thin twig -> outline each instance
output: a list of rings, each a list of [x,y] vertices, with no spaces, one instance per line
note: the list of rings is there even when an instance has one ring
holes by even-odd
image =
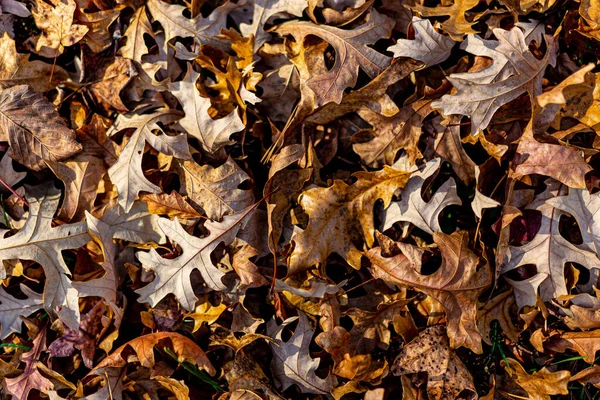
[[[3,180],[0,177],[0,183],[3,185],[13,194],[20,200],[29,207],[29,204],[27,200],[20,195],[9,185]]]

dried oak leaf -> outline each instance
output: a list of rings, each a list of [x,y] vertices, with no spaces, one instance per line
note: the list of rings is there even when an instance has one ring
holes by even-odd
[[[43,327],[37,335],[33,342],[31,350],[21,355],[21,360],[26,365],[23,373],[16,377],[5,379],[5,387],[7,392],[17,399],[27,399],[31,390],[38,390],[42,393],[46,393],[50,390],[54,388],[54,384],[40,373],[37,366],[42,352],[45,348],[46,334],[46,327]]]
[[[200,74],[194,71],[191,66],[188,66],[188,72],[183,80],[168,85],[171,92],[179,101],[182,105],[185,116],[179,120],[179,125],[189,134],[198,139],[204,150],[210,153],[214,153],[223,147],[232,143],[229,138],[232,134],[243,130],[245,126],[240,117],[236,108],[224,118],[214,119],[209,115],[208,111],[211,106],[211,99],[201,96],[196,86],[196,82]]]
[[[273,17],[282,14],[292,15],[298,17],[302,17],[303,11],[308,5],[307,0],[255,0],[245,6],[252,8],[252,12],[242,11],[233,12],[234,18],[240,20],[239,27],[241,34],[245,37],[254,36],[254,52],[258,51],[262,45],[270,39],[270,34],[264,31],[264,25]]]
[[[51,58],[56,57],[63,53],[65,47],[71,46],[83,39],[89,29],[84,25],[74,24],[74,14],[78,4],[73,0],[51,0],[47,2],[43,0],[37,0],[32,10],[36,25],[42,32],[40,36],[33,37],[27,40],[35,47],[35,52],[43,57]]]
[[[189,219],[200,218],[201,214],[197,211],[176,191],[172,191],[171,194],[162,193],[158,194],[146,194],[141,196],[141,200],[148,205],[148,209],[151,214],[159,214],[166,215],[170,218]]]
[[[436,272],[430,275],[423,275],[414,266],[420,267],[421,259],[415,260],[419,255],[411,256],[412,246],[398,243],[398,247],[403,252],[391,258],[382,256],[382,249],[378,247],[370,250],[367,255],[372,264],[371,269],[373,276],[394,284],[417,288],[440,302],[447,314],[447,329],[451,347],[456,348],[462,346],[468,347],[476,353],[482,353],[481,336],[477,327],[477,299],[491,283],[491,272],[487,266],[483,266],[478,271],[479,258],[469,248],[469,236],[465,230],[448,235],[437,232],[433,233],[434,242],[439,246],[443,259],[442,264]]]
[[[179,163],[179,167],[183,174],[184,178],[181,183],[181,189],[183,193],[187,194],[191,201],[201,207],[209,218],[213,220],[221,220],[223,216],[233,214],[242,210],[251,205],[254,200],[252,191],[237,188],[244,182],[250,179],[249,175],[229,156],[225,162],[216,168],[209,165],[201,165],[192,160]]]
[[[68,74],[64,69],[57,65],[54,66],[39,60],[29,61],[29,54],[23,54],[17,53],[15,42],[6,32],[0,38],[0,89],[4,89],[21,84],[27,84],[35,91],[39,93],[46,92],[56,87],[59,83],[68,79]]]
[[[437,325],[428,328],[421,332],[419,336],[406,345],[395,360],[391,370],[394,375],[402,375],[422,373],[427,373],[427,394],[431,400],[454,400],[465,391],[469,393],[467,398],[476,399],[476,391],[471,374],[460,359],[450,347],[442,326]]]
[[[142,57],[148,53],[148,49],[143,35],[149,35],[150,37],[154,37],[152,26],[148,18],[145,6],[141,6],[135,10],[135,11],[129,22],[129,24],[123,35],[126,39],[125,44],[119,48],[119,55],[125,58],[131,59],[141,64],[142,62]]]
[[[397,202],[392,202],[388,208],[384,211],[383,218],[383,230],[387,230],[395,223],[402,221],[410,222],[417,227],[430,234],[434,232],[441,232],[441,228],[438,219],[440,214],[447,206],[454,205],[460,205],[462,203],[456,192],[456,184],[453,178],[449,178],[435,193],[428,202],[424,201],[421,193],[425,181],[437,174],[442,162],[440,158],[436,158],[426,163],[421,171],[413,173],[401,194],[401,200]]]
[[[170,343],[169,347],[173,353],[177,355],[178,362],[188,362],[196,365],[212,376],[216,372],[210,361],[202,349],[192,340],[178,333],[172,332],[160,332],[143,335],[128,342],[120,347],[98,364],[91,373],[110,367],[126,367],[128,358],[127,354],[130,348],[137,355],[137,359],[143,367],[151,368],[155,366],[154,347],[162,343]]]
[[[575,351],[580,354],[585,362],[592,364],[594,363],[596,353],[600,348],[600,330],[580,331],[561,331],[559,330],[549,331],[547,335],[540,330],[538,330],[531,335],[531,342],[538,351],[543,352],[547,350],[555,352],[563,353],[568,350]]]
[[[109,28],[114,21],[119,17],[121,10],[119,6],[116,9],[104,10],[91,13],[80,12],[78,15],[78,20],[82,25],[87,26],[89,30],[84,37],[84,41],[94,53],[98,53],[104,50],[113,44],[114,37]]]
[[[430,155],[443,158],[449,162],[459,178],[467,185],[476,177],[476,172],[477,166],[472,160],[466,152],[462,144],[460,129],[460,117],[450,117],[442,120],[440,116],[431,121],[433,127],[436,133],[435,139],[424,156],[428,159]]]
[[[141,244],[152,242],[162,244],[166,242],[166,238],[164,234],[158,227],[158,223],[159,217],[150,213],[146,204],[141,201],[135,201],[129,211],[125,212],[120,206],[116,205],[105,211],[101,218],[102,222],[108,225],[109,233],[105,236]]]
[[[506,278],[513,286],[519,309],[525,305],[534,306],[537,301],[538,287],[541,301],[547,301],[569,293],[565,281],[565,263],[570,262],[576,263],[586,268],[600,268],[600,263],[595,252],[584,250],[585,247],[575,245],[566,240],[559,231],[560,217],[565,214],[560,208],[554,208],[552,198],[557,195],[549,187],[545,192],[539,195],[534,202],[527,206],[527,209],[534,209],[541,212],[541,220],[539,229],[533,240],[522,246],[509,246],[506,262],[502,270],[505,273],[524,265],[532,264],[536,266],[536,275],[517,281]]]
[[[63,322],[73,329],[77,329],[79,325],[79,312],[78,293],[68,276],[71,272],[65,262],[61,253],[63,250],[80,248],[91,239],[85,222],[52,227],[52,218],[60,200],[60,190],[56,189],[51,182],[34,188],[28,188],[29,216],[21,230],[9,238],[4,237],[7,231],[4,231],[0,241],[0,259],[9,260],[13,259],[30,260],[37,262],[43,267],[46,278],[44,290],[44,307],[49,314],[56,315],[58,309],[58,315]],[[6,272],[2,267],[1,276],[6,277]]]
[[[45,161],[61,161],[81,151],[82,147],[75,139],[75,132],[70,129],[55,110],[54,105],[26,85],[19,85],[0,91],[0,128],[2,132],[8,139],[10,146],[8,153],[14,160],[35,171],[40,171],[46,167]]]
[[[388,117],[367,108],[358,109],[357,114],[373,127],[373,131],[369,133],[373,136],[370,140],[354,144],[353,149],[361,158],[364,163],[373,167],[379,167],[384,164],[392,165],[396,159],[397,152],[404,149],[408,155],[409,162],[414,165],[417,159],[422,158],[418,145],[422,132],[423,121],[433,110],[431,106],[431,100],[419,100],[401,108],[397,113]],[[361,136],[360,132],[357,137]]]
[[[429,20],[413,16],[412,23],[415,32],[415,36],[414,40],[402,39],[398,40],[394,46],[390,46],[387,50],[394,53],[394,58],[403,57],[408,57],[422,62],[428,67],[438,64],[446,60],[450,55],[455,43],[451,38],[440,34],[434,30]]]
[[[98,219],[86,212],[86,222],[90,233],[102,250],[104,257],[104,262],[101,264],[106,273],[102,277],[88,281],[81,281],[73,282],[73,286],[78,290],[80,297],[100,296],[104,298],[109,305],[115,309],[119,296],[119,278],[117,265],[115,264],[118,253],[118,246],[113,242],[113,238],[115,231],[111,226]]]
[[[107,128],[112,122],[95,114],[90,124],[77,131],[77,135],[84,150],[65,161],[58,162],[52,161],[46,162],[55,175],[62,181],[65,187],[65,197],[58,217],[65,221],[82,221],[86,211],[91,211],[97,196],[97,190],[103,177],[107,172],[109,165],[107,161],[113,164],[116,159],[116,145],[106,135]]]
[[[336,180],[332,186],[327,188],[315,188],[303,191],[298,201],[310,218],[306,229],[294,235],[292,239],[295,245],[288,261],[288,274],[292,275],[315,264],[324,262],[330,254],[336,253],[345,259],[353,267],[359,270],[362,253],[353,243],[353,239],[362,240],[370,247],[374,241],[374,232],[373,209],[376,202],[382,199],[384,208],[388,206],[395,191],[404,187],[409,177],[409,173],[385,166],[383,170],[374,172],[358,172],[353,175],[358,180],[350,186],[340,180]]]
[[[513,321],[512,315],[514,315],[515,299],[513,292],[508,290],[490,299],[484,303],[478,303],[477,324],[478,329],[481,334],[483,339],[488,345],[492,345],[492,340],[490,336],[492,330],[491,325],[493,321],[498,321],[501,331],[514,342],[518,342],[518,338],[520,331],[515,325]]]
[[[182,134],[177,136],[170,136],[164,133],[158,123],[167,124],[175,121],[181,116],[181,112],[165,109],[159,109],[150,114],[141,114],[119,115],[108,134],[111,136],[121,131],[129,129],[135,129],[129,140],[118,156],[118,161],[107,170],[112,182],[116,186],[120,205],[124,208],[126,212],[130,210],[140,191],[144,191],[152,193],[160,193],[161,189],[146,178],[142,166],[142,158],[146,142],[156,150],[164,154],[183,159],[191,159],[186,136]],[[160,131],[158,135],[153,134],[154,129]]]
[[[29,315],[43,308],[43,300],[41,295],[35,292],[21,283],[20,287],[22,292],[27,295],[27,299],[18,299],[9,294],[3,287],[0,287],[0,303],[0,339],[3,339],[13,332],[20,333],[22,321],[20,317]]]
[[[319,360],[310,357],[309,348],[314,332],[305,314],[299,310],[299,317],[288,318],[279,327],[272,319],[267,325],[268,335],[274,339],[276,343],[269,343],[273,353],[273,358],[271,364],[272,372],[275,380],[281,386],[282,391],[295,384],[301,387],[304,393],[319,394],[328,394],[333,388],[335,384],[335,378],[331,373],[325,378],[320,378],[314,373],[319,365]],[[287,342],[282,339],[282,333],[285,328],[298,319],[298,324],[293,335]]]
[[[509,171],[511,177],[516,179],[533,174],[539,174],[552,177],[570,187],[582,189],[586,187],[585,182],[585,174],[593,169],[586,163],[584,159],[573,149],[558,144],[546,143],[541,143],[534,138],[533,131],[533,120],[527,126],[525,131],[519,142],[515,156],[512,162],[513,170]]]
[[[543,36],[548,47],[542,60],[538,60],[529,49],[523,31],[518,27],[514,27],[509,32],[498,28],[493,30],[494,34],[498,39],[498,44],[490,51],[484,51],[485,55],[494,59],[494,63],[482,71],[471,73],[452,74],[447,78],[457,90],[457,94],[445,95],[440,99],[432,103],[433,107],[441,110],[446,115],[458,114],[471,116],[471,131],[473,135],[487,127],[496,111],[503,105],[515,99],[527,91],[532,97],[542,93],[542,79],[547,66],[556,64],[557,45],[554,38],[547,35]],[[489,41],[478,41],[485,46]],[[475,46],[476,51],[481,50]]]
[[[390,64],[391,58],[380,53],[368,46],[380,39],[389,37],[394,24],[393,20],[373,10],[370,14],[370,18],[368,22],[352,30],[345,30],[325,25],[317,25],[309,22],[299,21],[289,21],[279,26],[275,31],[281,35],[292,35],[298,43],[303,43],[307,35],[314,35],[328,42],[335,50],[336,55],[333,67],[328,71],[311,76],[306,83],[311,90],[316,94],[317,98],[315,105],[320,106],[330,102],[340,103],[345,89],[354,86],[358,77],[359,68],[363,70],[369,77],[374,78],[378,75]]]
[[[211,12],[209,16],[205,18],[200,15],[190,20],[182,14],[188,9],[184,6],[173,4],[169,4],[160,0],[149,0],[146,5],[147,8],[154,20],[160,22],[164,30],[165,36],[165,47],[167,42],[176,37],[185,38],[192,37],[197,42],[201,44],[208,44],[214,47],[224,47],[225,41],[218,37],[222,29],[226,29],[228,14],[234,10],[244,5],[244,0],[237,3],[229,1],[218,7]]]
[[[507,358],[506,360],[502,360],[502,364],[505,368],[506,372],[514,379],[515,383],[522,387],[528,395],[531,400],[551,400],[550,395],[565,395],[569,393],[568,386],[570,375],[569,371],[564,371],[550,372],[546,367],[529,375],[519,362],[511,358]]]
[[[441,24],[442,29],[450,35],[453,40],[460,41],[462,40],[465,34],[473,34],[477,32],[471,27],[476,21],[471,22],[467,20],[467,11],[475,7],[479,4],[479,0],[456,0],[450,5],[443,5],[435,7],[426,7],[419,4],[409,7],[426,17],[431,17],[448,16],[449,18],[443,22]]]
[[[227,245],[231,244],[238,232],[246,223],[257,206],[255,205],[232,215],[225,216],[221,222],[206,221],[205,228],[210,232],[208,236],[201,238],[194,237],[186,232],[177,220],[159,219],[158,223],[160,230],[181,247],[182,251],[180,255],[173,259],[162,258],[153,248],[149,253],[143,252],[136,253],[138,260],[147,268],[154,272],[155,276],[154,280],[146,286],[135,291],[140,295],[138,302],[148,302],[153,307],[168,294],[174,294],[186,311],[193,311],[197,299],[191,282],[190,273],[198,269],[207,286],[213,290],[220,291],[228,289],[220,279],[226,274],[213,265],[211,254],[218,245],[223,242]]]

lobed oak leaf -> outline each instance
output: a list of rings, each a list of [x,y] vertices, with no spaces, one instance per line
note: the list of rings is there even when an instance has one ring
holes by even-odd
[[[337,179],[332,186],[327,188],[315,188],[303,191],[298,201],[310,218],[306,229],[294,235],[292,239],[295,245],[288,259],[288,275],[292,275],[315,264],[324,262],[331,253],[336,253],[345,259],[354,268],[359,269],[362,253],[355,245],[353,240],[362,240],[370,247],[374,241],[374,232],[373,209],[376,202],[382,199],[384,208],[388,207],[395,191],[404,187],[408,179],[409,173],[385,166],[383,170],[374,172],[358,172],[353,175],[358,179],[351,186]]]
[[[179,163],[179,167],[183,174],[182,187],[182,192],[188,195],[189,199],[202,208],[207,216],[213,220],[220,220],[226,215],[230,215],[238,212],[253,204],[254,199],[251,191],[238,188],[242,183],[250,179],[249,175],[230,157],[223,164],[217,167],[213,167],[209,165],[200,165],[192,160]]]
[[[191,155],[185,135],[171,136],[164,133],[158,123],[167,124],[173,122],[179,118],[181,114],[175,110],[159,109],[150,114],[140,114],[120,115],[109,132],[110,136],[127,129],[136,129],[119,155],[116,163],[107,170],[112,182],[116,185],[120,205],[128,213],[140,191],[154,193],[160,193],[161,189],[146,178],[142,169],[142,158],[146,142],[156,150],[164,154],[184,159],[190,159]],[[158,130],[162,133],[155,135],[153,130]]]
[[[431,100],[419,100],[401,108],[398,112],[389,117],[382,115],[367,108],[358,109],[357,114],[373,127],[372,139],[364,142],[357,138],[360,142],[353,145],[354,151],[359,154],[364,163],[373,167],[379,167],[386,164],[393,165],[397,154],[402,149],[407,152],[410,164],[415,164],[416,160],[422,157],[418,145],[422,132],[423,121],[433,110],[431,106]]]
[[[99,363],[90,374],[111,367],[124,367],[127,363],[126,349],[132,349],[137,356],[138,360],[143,367],[151,368],[155,366],[154,348],[161,343],[170,343],[170,349],[176,355],[179,362],[188,362],[197,366],[213,376],[216,372],[210,361],[202,349],[193,341],[185,336],[175,332],[158,332],[140,336],[126,343],[117,349]]]
[[[245,6],[253,8],[251,12],[235,10],[233,14],[235,18],[240,20],[239,25],[240,32],[246,37],[254,36],[254,52],[258,51],[262,45],[270,39],[270,34],[264,31],[264,27],[271,18],[283,14],[287,14],[302,18],[303,10],[308,7],[308,0],[254,0]]]
[[[160,244],[166,243],[166,238],[164,234],[158,227],[158,223],[159,217],[150,213],[146,204],[141,201],[135,201],[129,211],[125,212],[121,207],[117,205],[106,210],[101,218],[102,222],[107,225],[110,233],[105,234],[107,239],[119,239],[141,244],[148,242],[154,242]]]
[[[465,184],[469,184],[476,176],[476,169],[478,168],[466,152],[462,144],[460,129],[460,117],[452,117],[444,119],[438,117],[430,122],[437,133],[431,147],[426,152],[426,156],[435,156],[440,157],[448,161],[457,175]]]
[[[333,389],[335,382],[334,376],[330,374],[325,378],[320,378],[314,373],[319,365],[319,361],[310,357],[309,348],[314,332],[305,314],[299,310],[299,316],[287,319],[281,325],[277,326],[274,320],[269,321],[267,328],[268,335],[274,339],[276,343],[269,343],[273,354],[271,365],[273,376],[283,390],[295,384],[301,387],[304,393],[319,394],[327,394]],[[298,319],[298,324],[293,335],[287,342],[282,339],[282,332],[287,326]]]
[[[43,308],[43,300],[41,295],[28,288],[28,287],[22,284],[20,286],[22,292],[27,295],[27,299],[18,299],[9,294],[3,287],[0,287],[0,339],[4,339],[13,332],[21,333],[21,321],[20,316],[27,316]]]
[[[237,109],[235,109],[225,117],[217,119],[213,119],[208,113],[211,103],[210,99],[201,96],[196,86],[196,82],[201,74],[194,71],[191,66],[188,66],[188,72],[183,80],[169,84],[169,88],[174,96],[179,100],[182,105],[185,115],[178,123],[186,132],[199,140],[204,150],[210,153],[215,153],[223,147],[232,143],[229,138],[232,134],[243,130],[245,126],[238,114]]]
[[[2,132],[8,139],[10,146],[8,154],[16,161],[33,170],[39,171],[46,167],[45,161],[61,161],[81,151],[82,147],[75,139],[75,132],[70,129],[55,110],[53,105],[26,85],[19,85],[0,91],[0,128]]]
[[[467,11],[477,6],[479,2],[476,0],[456,0],[450,5],[442,5],[435,7],[426,7],[419,4],[410,7],[425,17],[431,17],[448,16],[448,19],[441,23],[442,29],[450,35],[453,40],[460,41],[462,40],[465,34],[473,34],[477,32],[472,27],[475,21],[471,22],[467,20]]]
[[[80,12],[78,15],[78,21],[83,25],[88,27],[88,30],[84,37],[84,40],[87,45],[95,53],[101,52],[113,44],[113,36],[110,31],[109,28],[119,16],[121,11],[121,6],[110,10],[104,10],[91,13]]]
[[[192,311],[197,300],[189,275],[195,270],[198,269],[207,286],[213,290],[222,291],[227,288],[220,279],[226,274],[213,265],[211,254],[218,245],[223,242],[227,245],[231,244],[241,227],[245,225],[257,206],[253,205],[237,213],[225,216],[221,222],[208,221],[205,225],[210,234],[203,238],[198,238],[186,233],[176,218],[172,221],[164,218],[159,219],[158,224],[162,232],[181,247],[182,253],[174,259],[163,259],[153,248],[149,253],[141,252],[136,253],[138,260],[155,274],[154,281],[135,291],[140,295],[138,302],[149,302],[153,307],[168,294],[174,294],[185,310]]]
[[[418,250],[409,245],[400,243],[396,244],[403,253],[390,258],[382,256],[382,249],[378,247],[370,250],[367,255],[372,264],[371,269],[373,276],[394,284],[416,288],[424,292],[440,302],[446,312],[448,323],[447,329],[451,347],[456,348],[462,346],[468,347],[476,353],[482,353],[481,335],[477,327],[477,299],[489,286],[492,281],[491,273],[488,267],[484,266],[478,269],[479,259],[469,248],[469,238],[467,232],[461,231],[448,235],[437,232],[433,233],[434,242],[438,245],[442,254],[442,264],[438,270],[430,275],[423,275],[420,271],[421,261]],[[410,254],[417,251],[415,257]]]
[[[477,325],[478,329],[481,334],[483,339],[488,345],[492,345],[492,341],[491,334],[492,330],[491,325],[493,321],[497,321],[502,332],[514,342],[518,342],[518,337],[520,332],[513,321],[512,317],[515,306],[515,298],[513,293],[510,289],[490,299],[484,303],[478,302],[479,307],[477,315]]]
[[[50,183],[28,189],[29,195],[29,216],[23,227],[15,235],[5,238],[6,230],[0,239],[0,260],[18,259],[35,261],[43,267],[46,278],[46,283],[44,287],[44,307],[49,314],[56,315],[58,309],[58,316],[66,324],[73,329],[77,329],[79,322],[79,314],[78,293],[69,277],[71,273],[61,254],[63,250],[80,248],[90,240],[86,224],[82,222],[52,227],[52,217],[58,206],[60,198],[60,192]],[[6,277],[6,271],[2,268],[2,276]]]
[[[535,201],[526,208],[541,211],[541,220],[539,229],[533,240],[522,246],[509,246],[506,262],[502,270],[502,274],[524,265],[532,264],[536,266],[536,274],[523,280],[518,281],[507,279],[513,286],[519,308],[525,305],[535,306],[537,300],[538,287],[541,300],[546,301],[569,293],[565,281],[565,263],[573,262],[589,269],[600,268],[600,261],[595,253],[585,250],[580,246],[576,246],[566,240],[559,232],[560,217],[565,213],[560,209],[554,207],[552,198],[556,195],[548,188],[547,191],[539,195]]]
[[[42,393],[46,393],[50,390],[54,388],[54,384],[40,373],[37,366],[41,353],[45,350],[46,332],[47,332],[45,325],[37,335],[34,340],[31,350],[23,354],[20,358],[26,365],[23,373],[16,377],[12,378],[6,378],[4,384],[7,393],[12,395],[15,399],[27,399],[31,390],[38,390]]]
[[[135,11],[129,22],[129,24],[123,35],[126,39],[125,44],[119,48],[119,55],[125,58],[131,59],[141,64],[142,62],[142,57],[148,53],[148,49],[143,35],[149,35],[153,37],[154,33],[146,11],[148,9],[144,6],[140,6]]]
[[[410,222],[417,227],[430,234],[442,231],[439,222],[439,215],[447,206],[454,205],[460,205],[462,203],[456,192],[456,185],[453,178],[449,178],[436,192],[427,203],[423,200],[421,192],[425,181],[436,175],[441,165],[441,159],[437,158],[426,163],[421,171],[413,173],[401,194],[401,200],[398,202],[392,202],[388,208],[384,211],[383,218],[383,230],[389,229],[394,223],[402,221]]]
[[[460,114],[471,116],[471,131],[473,135],[488,126],[494,114],[501,107],[527,91],[532,97],[542,93],[542,80],[544,72],[549,64],[554,66],[556,62],[557,47],[554,43],[556,39],[546,35],[545,40],[547,47],[544,57],[539,61],[531,52],[520,28],[515,27],[509,31],[494,29],[493,31],[499,42],[491,55],[494,59],[494,64],[482,71],[471,73],[450,75],[448,79],[457,90],[457,94],[445,95],[440,99],[432,103],[433,107],[441,110],[446,115]],[[510,59],[510,63],[505,62]]]
[[[352,30],[345,30],[324,25],[317,25],[312,23],[300,21],[289,21],[279,26],[275,31],[280,35],[292,35],[298,43],[302,43],[308,35],[314,35],[328,42],[336,50],[336,57],[334,65],[329,71],[314,75],[308,79],[306,83],[317,96],[316,106],[324,105],[330,102],[340,103],[345,89],[354,86],[358,77],[359,67],[373,79],[390,64],[391,58],[380,53],[368,46],[385,37],[389,37],[393,24],[392,20],[374,10],[370,14],[370,18],[368,22]]]
[[[446,60],[450,55],[455,43],[452,38],[437,33],[429,20],[413,16],[412,23],[415,32],[415,36],[414,40],[400,39],[394,46],[390,46],[387,50],[394,53],[394,58],[403,57],[408,57],[422,62],[428,67],[438,64]]]
[[[568,371],[561,371],[551,372],[545,367],[538,371],[528,374],[527,372],[519,362],[511,358],[507,358],[506,360],[502,360],[502,364],[507,372],[514,380],[516,384],[522,387],[531,399],[542,400],[551,400],[550,395],[565,395],[569,393],[568,386],[570,375]]]
[[[108,304],[115,308],[119,295],[119,277],[116,262],[118,247],[113,243],[114,230],[111,226],[96,218],[86,211],[86,222],[90,233],[98,242],[102,250],[104,257],[104,262],[102,263],[105,273],[102,277],[88,281],[81,281],[73,282],[73,286],[78,290],[80,297],[99,296],[104,298]]]
[[[48,166],[63,183],[65,187],[65,194],[59,215],[60,218],[66,221],[79,221],[83,219],[85,211],[90,211],[94,204],[100,182],[108,170],[108,166],[116,160],[116,145],[106,135],[106,130],[109,125],[109,121],[95,114],[90,124],[77,131],[77,136],[80,140],[83,151],[65,161],[58,162],[54,161],[45,161]]]
[[[245,4],[245,1],[240,1],[236,3],[229,1],[218,7],[206,18],[200,16],[190,19],[183,15],[186,7],[179,5],[166,3],[161,0],[149,0],[146,5],[147,8],[154,20],[160,22],[165,32],[165,44],[175,37],[186,38],[192,37],[200,44],[208,44],[217,48],[222,47],[224,42],[218,38],[221,30],[226,28],[227,17],[229,13]]]

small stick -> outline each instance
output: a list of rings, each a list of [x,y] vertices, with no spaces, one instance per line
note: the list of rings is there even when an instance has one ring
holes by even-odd
[[[0,177],[0,183],[3,185],[13,194],[20,200],[29,207],[29,204],[27,200],[20,195],[9,185],[3,180]]]

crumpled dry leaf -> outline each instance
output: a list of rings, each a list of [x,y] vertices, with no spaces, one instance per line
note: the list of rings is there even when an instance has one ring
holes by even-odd
[[[54,388],[53,383],[39,372],[37,364],[41,354],[46,348],[46,327],[44,326],[38,334],[33,342],[32,349],[21,356],[21,361],[27,364],[22,374],[16,377],[5,379],[5,387],[7,392],[18,399],[27,399],[32,389],[45,393]]]
[[[419,336],[405,346],[394,362],[391,372],[395,375],[415,374],[423,372],[427,373],[427,393],[430,399],[441,400],[448,400],[455,399],[464,390],[468,391],[468,398],[476,398],[476,391],[471,374],[453,350],[449,347],[447,338],[444,333],[443,327],[437,325],[428,328],[421,332]]]
[[[76,4],[74,0],[51,0],[48,2],[41,0],[37,0],[32,10],[33,16],[37,26],[43,33],[38,36],[30,38],[31,45],[35,48],[36,53],[43,57],[51,58],[56,57],[63,53],[66,47],[72,46],[84,38],[89,29],[84,25],[74,24],[74,15],[76,8]]]

